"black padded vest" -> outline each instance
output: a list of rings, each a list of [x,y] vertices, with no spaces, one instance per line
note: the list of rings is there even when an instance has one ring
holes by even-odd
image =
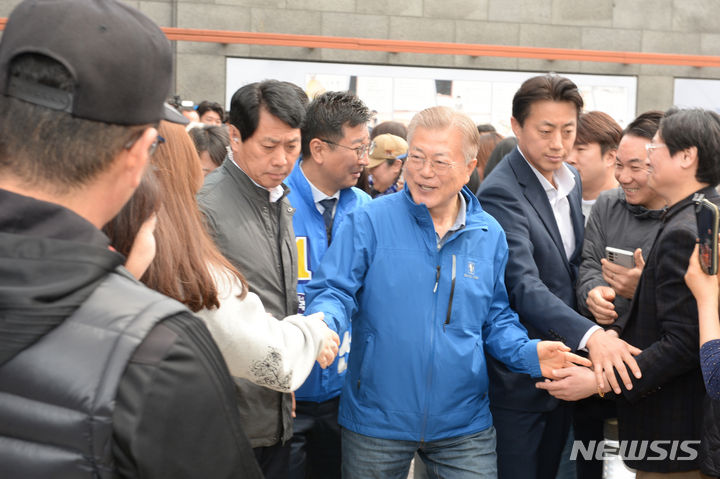
[[[119,269],[107,277],[76,312],[40,340],[18,354],[0,368],[0,477],[45,478],[61,479],[78,478],[113,478],[112,449],[112,419],[118,385],[128,362],[136,349],[156,323],[167,317],[186,310],[183,305],[144,287],[128,277],[127,271]]]

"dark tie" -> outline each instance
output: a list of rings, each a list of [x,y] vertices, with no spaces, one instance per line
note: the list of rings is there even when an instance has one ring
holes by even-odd
[[[331,241],[332,234],[333,218],[333,208],[337,199],[335,198],[328,198],[318,201],[324,209],[322,213],[325,225],[328,244],[329,245]]]

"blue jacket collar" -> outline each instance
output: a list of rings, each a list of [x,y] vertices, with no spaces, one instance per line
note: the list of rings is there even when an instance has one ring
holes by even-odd
[[[424,204],[416,204],[407,186],[402,192],[396,193],[403,195],[406,201],[404,202],[409,212],[423,231],[427,232],[424,236],[426,245],[429,251],[437,251],[437,243],[435,229],[433,222],[428,209]],[[483,213],[480,203],[467,186],[464,186],[460,192],[466,200],[466,214],[465,227],[453,233],[444,244],[450,243],[455,237],[475,228],[482,228],[487,229],[488,225]]]
[[[470,190],[467,186],[464,186],[460,192],[463,196],[466,202],[466,225],[470,223],[471,218],[476,218],[478,214],[484,211],[481,206],[477,198]],[[411,213],[418,219],[425,217],[431,222],[429,211],[424,204],[417,204],[412,197],[409,188],[405,187],[400,194],[403,194],[407,201],[406,202]]]

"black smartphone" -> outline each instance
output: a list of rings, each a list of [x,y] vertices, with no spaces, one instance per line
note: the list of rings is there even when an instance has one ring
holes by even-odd
[[[718,273],[718,226],[720,219],[720,212],[718,208],[715,204],[704,198],[695,201],[696,205],[695,209],[697,225],[699,249],[699,256],[701,267],[706,274],[715,275]]]

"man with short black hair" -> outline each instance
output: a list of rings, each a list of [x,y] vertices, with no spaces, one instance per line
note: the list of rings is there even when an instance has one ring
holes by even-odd
[[[368,132],[369,110],[358,97],[348,92],[327,92],[315,98],[309,105],[302,133],[302,158],[298,160],[288,179],[290,189],[289,200],[296,209],[293,221],[299,258],[298,298],[301,312],[305,312],[305,286],[312,277],[329,246],[333,235],[349,212],[370,201],[369,195],[354,187],[368,161],[369,137]],[[339,397],[345,377],[350,346],[350,330],[338,332],[342,339],[341,351],[334,363],[326,369],[315,367],[302,387],[296,391],[297,407],[291,451],[291,479],[313,477],[329,479],[340,478],[340,429],[337,422]]]
[[[19,4],[9,18],[0,43],[0,264],[0,395],[0,460],[3,478],[58,477],[214,477],[261,477],[235,407],[233,384],[222,357],[204,324],[179,303],[142,286],[122,266],[126,258],[111,249],[100,229],[118,213],[141,181],[150,155],[159,142],[155,126],[161,119],[183,122],[181,114],[163,108],[173,78],[170,43],[159,28],[140,12],[114,0],[27,0]]]
[[[197,107],[197,112],[200,122],[205,124],[218,126],[223,124],[225,116],[224,108],[219,103],[205,100],[200,103]]]
[[[624,382],[631,384],[624,363],[630,364],[635,375],[640,374],[631,354],[639,352],[617,338],[611,336],[576,311],[575,283],[581,254],[584,224],[581,208],[581,187],[577,171],[565,163],[575,141],[577,122],[583,103],[578,87],[567,78],[554,75],[541,75],[526,80],[513,97],[511,124],[519,145],[484,180],[478,191],[481,204],[502,226],[506,233],[510,252],[505,277],[511,306],[518,314],[530,337],[558,339],[574,349],[588,348],[594,366],[599,388],[605,386],[605,378],[619,391],[613,368],[621,368]],[[562,450],[567,438],[572,415],[570,407],[536,388],[533,378],[515,373],[489,357],[491,407],[498,434],[498,469],[500,478],[555,478]]]
[[[615,159],[615,177],[621,187],[602,193],[598,199],[597,209],[593,209],[587,225],[577,286],[578,307],[580,312],[604,326],[609,326],[628,311],[647,256],[655,238],[666,201],[650,187],[646,147],[651,141],[659,126],[664,112],[650,111],[640,115],[624,130]],[[606,261],[606,246],[633,251],[636,267],[628,268]]]
[[[301,126],[305,117],[303,99],[294,85],[274,79],[242,86],[232,97],[229,115],[230,153],[222,165],[207,176],[198,196],[199,205],[205,216],[209,230],[220,250],[247,278],[251,290],[259,296],[267,311],[278,319],[297,313],[297,255],[292,219],[295,210],[287,199],[288,188],[283,184],[301,151]],[[292,396],[255,385],[246,380],[238,379],[238,402],[244,425],[266,478],[286,478],[288,473],[289,447],[287,443],[292,436]],[[273,352],[269,350],[266,366],[273,375]]]

